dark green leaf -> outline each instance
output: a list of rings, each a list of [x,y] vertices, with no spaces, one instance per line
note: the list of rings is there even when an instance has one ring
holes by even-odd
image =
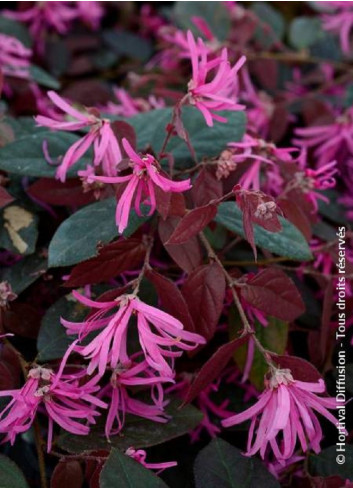
[[[335,189],[330,189],[321,193],[329,199],[328,204],[320,199],[318,202],[319,207],[319,211],[322,215],[326,217],[332,221],[339,224],[347,224],[348,220],[346,216],[346,209],[343,205],[338,202],[339,197],[339,193]]]
[[[263,463],[255,457],[246,457],[241,454],[240,450],[221,439],[215,438],[203,449],[200,452],[196,458],[194,468],[196,487],[209,488],[258,488],[264,487],[268,488],[281,487],[279,483],[267,470]]]
[[[100,488],[151,488],[168,487],[160,478],[151,471],[147,469],[141,464],[130,457],[120,452],[119,450],[112,448],[110,455],[103,467],[100,477]]]
[[[38,217],[31,212],[16,204],[11,204],[3,209],[0,216],[0,247],[4,248],[16,254],[27,255],[34,253],[38,235]]]
[[[255,35],[257,41],[261,43],[262,47],[267,48],[279,40],[283,38],[285,31],[285,22],[280,12],[267,2],[260,1],[252,3],[251,9],[257,16],[261,23],[257,29]]]
[[[22,259],[22,260],[8,268],[1,274],[1,280],[5,280],[9,282],[14,292],[18,295],[22,292],[40,277],[47,269],[47,260],[39,255],[32,255]]]
[[[30,48],[32,43],[31,37],[26,27],[22,24],[14,20],[4,17],[0,16],[0,33],[14,37],[21,41],[26,47]]]
[[[299,261],[304,261],[312,259],[311,251],[306,240],[300,231],[286,219],[279,217],[283,229],[279,233],[274,233],[267,231],[258,225],[254,225],[254,229],[255,243],[258,247],[266,249],[280,256]],[[243,228],[242,213],[235,203],[231,202],[226,202],[219,205],[219,209],[215,221],[221,224],[229,230],[243,237],[245,236]]]
[[[217,156],[226,146],[228,142],[241,140],[245,131],[246,118],[245,113],[240,111],[234,112],[221,112],[228,120],[227,124],[215,122],[212,128],[207,126],[202,115],[196,108],[190,107],[186,107],[182,109],[182,117],[185,127],[189,134],[190,138],[198,159],[199,160],[207,156],[208,158]],[[138,137],[138,145],[141,150],[150,144],[157,154],[161,149],[166,135],[166,128],[172,119],[172,109],[166,108],[142,113],[128,119],[128,121],[134,128]],[[166,150],[172,152],[177,166],[182,167],[188,164],[191,158],[189,150],[185,142],[180,137],[173,137],[170,141]]]
[[[22,472],[19,468],[14,462],[4,455],[0,455],[0,487],[5,488],[25,488],[29,487],[26,481]]]
[[[52,159],[55,161],[64,155],[70,146],[79,139],[73,134],[39,130],[35,129],[33,123],[33,133],[29,132],[30,128],[30,124],[28,120],[25,124],[25,129],[21,135],[13,142],[0,149],[0,170],[25,176],[42,177],[54,177],[56,172],[57,167],[47,163],[43,154],[43,142],[46,141],[48,145],[48,149]],[[69,171],[68,175],[75,175],[78,169],[86,166],[89,161],[83,159]]]
[[[130,32],[122,30],[108,30],[103,33],[103,38],[105,42],[114,53],[120,56],[126,56],[146,62],[151,57],[153,50],[151,43],[147,39]]]
[[[311,474],[323,477],[327,477],[337,475],[345,479],[353,480],[353,446],[347,444],[345,448],[345,452],[338,452],[336,445],[327,448],[323,450],[318,454],[311,454],[309,458],[309,469]],[[345,456],[345,462],[342,464],[337,463],[336,458],[339,454]]]
[[[222,2],[200,2],[190,1],[186,2],[182,1],[177,1],[172,15],[183,30],[191,29],[194,33],[196,35],[200,36],[200,32],[191,21],[192,17],[200,17],[206,21],[212,32],[218,40],[225,41],[228,37],[231,24],[231,19],[228,10]]]
[[[60,88],[60,84],[57,80],[44,70],[38,66],[34,65],[30,65],[30,72],[31,78],[39,84],[44,86],[45,87],[50,88],[56,90]]]
[[[71,453],[80,453],[86,450],[107,449],[114,447],[124,450],[132,446],[136,449],[141,448],[146,448],[163,443],[183,435],[189,432],[197,426],[201,421],[203,416],[201,412],[191,405],[179,409],[181,402],[180,400],[170,402],[165,412],[172,417],[167,423],[158,423],[145,419],[130,415],[126,417],[126,423],[121,435],[112,436],[109,444],[102,434],[104,431],[104,420],[99,420],[96,426],[92,428],[90,433],[85,437],[64,433],[59,437],[59,444],[61,448]]]
[[[68,336],[65,329],[60,322],[60,318],[62,317],[70,321],[79,321],[83,319],[87,313],[87,309],[74,299],[71,294],[69,294],[61,298],[48,309],[43,317],[37,341],[38,356],[38,360],[43,361],[55,360],[62,357],[73,340],[73,337]]]
[[[302,49],[310,47],[321,39],[325,37],[325,34],[321,27],[321,22],[320,18],[316,17],[298,17],[293,20],[290,26],[289,35],[289,41],[292,46],[297,49]]]
[[[49,267],[69,266],[80,262],[97,255],[97,245],[109,243],[118,233],[115,221],[115,214],[116,202],[115,198],[111,198],[88,205],[72,215],[59,226],[49,246]],[[122,236],[128,237],[136,231],[149,217],[140,217],[132,210],[130,213],[129,223]]]

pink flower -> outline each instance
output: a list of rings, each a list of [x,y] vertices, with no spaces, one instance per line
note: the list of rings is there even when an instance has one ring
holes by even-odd
[[[102,330],[96,337],[85,346],[77,346],[77,351],[86,358],[91,359],[87,370],[90,375],[98,367],[99,375],[103,375],[108,365],[114,369],[120,364],[125,365],[130,362],[130,355],[128,351],[128,333],[132,326],[128,327],[131,316],[136,317],[138,335],[140,344],[148,364],[164,376],[173,376],[172,364],[165,359],[172,359],[181,356],[183,350],[193,350],[197,345],[205,343],[204,337],[184,330],[182,323],[170,315],[144,303],[134,295],[123,295],[110,302],[95,302],[74,291],[72,296],[85,305],[99,310],[82,323],[74,323],[62,319],[62,323],[67,329],[68,334],[79,334],[79,338],[83,339],[92,331]],[[118,306],[118,312],[113,310]]]
[[[314,154],[318,161],[318,166],[322,166],[335,160],[340,164],[349,166],[350,161],[346,160],[352,160],[353,154],[353,109],[349,108],[346,112],[339,115],[333,123],[324,125],[301,128],[296,128],[295,133],[300,137],[293,140],[294,144],[306,149],[315,148]]]
[[[307,167],[307,150],[303,148],[298,157],[295,161],[299,168],[299,171],[295,172],[292,180],[288,184],[285,191],[295,190],[296,189],[301,191],[312,205],[315,213],[318,209],[318,200],[321,200],[329,204],[329,199],[325,196],[318,192],[318,190],[326,190],[335,187],[336,183],[334,176],[338,171],[336,167],[337,163],[335,160],[322,165],[316,170]]]
[[[125,451],[125,455],[126,455],[132,458],[136,461],[142,464],[145,468],[153,470],[158,470],[157,474],[164,470],[171,467],[177,466],[177,462],[175,461],[159,463],[150,463],[146,462],[146,458],[147,456],[146,451],[139,449],[141,450],[135,450],[132,446]]]
[[[73,120],[64,121],[54,119],[40,115],[35,118],[37,124],[54,130],[73,131],[77,131],[88,127],[90,129],[88,133],[77,141],[69,148],[64,157],[57,172],[57,176],[61,181],[65,181],[68,169],[76,163],[88,150],[93,145],[94,155],[93,163],[95,167],[102,164],[102,170],[105,175],[112,176],[117,174],[117,168],[122,158],[120,148],[117,140],[111,127],[110,121],[105,119],[100,119],[94,110],[87,109],[86,113],[80,112],[69,104],[57,94],[49,90],[48,95],[52,102]]]
[[[81,435],[87,435],[89,431],[89,425],[81,423],[82,419],[87,423],[95,423],[95,416],[99,415],[96,407],[107,408],[106,404],[94,396],[99,388],[96,377],[84,384],[80,383],[80,378],[84,376],[86,372],[81,372],[77,374],[63,374],[63,370],[72,348],[69,348],[65,355],[58,372],[54,373],[51,369],[38,366],[33,368],[29,371],[26,383],[21,389],[0,391],[0,396],[11,397],[12,399],[0,413],[0,433],[5,433],[4,442],[9,441],[13,444],[17,435],[26,432],[31,426],[39,408],[42,407],[47,414],[49,422],[47,447],[48,453],[51,448],[54,422],[70,433]]]
[[[30,66],[29,59],[32,55],[31,49],[25,47],[19,40],[14,37],[3,34],[0,34],[0,68],[5,76],[27,79],[30,78],[29,69]]]
[[[34,5],[22,11],[5,11],[4,13],[7,17],[24,23],[28,25],[31,34],[34,40],[41,42],[43,34],[48,30],[52,30],[57,32],[62,35],[67,33],[73,21],[77,16],[77,12],[71,2],[64,1],[56,2],[46,2],[34,2]]]
[[[317,382],[304,382],[295,380],[289,369],[276,369],[266,383],[266,389],[260,396],[257,403],[242,413],[235,415],[221,422],[224,427],[228,427],[242,423],[247,420],[251,420],[246,456],[251,456],[259,451],[263,459],[267,449],[270,448],[278,461],[283,461],[292,457],[294,453],[298,439],[304,452],[313,449],[317,454],[320,450],[320,442],[323,435],[321,427],[317,418],[316,412],[323,416],[336,426],[336,419],[327,409],[336,409],[336,398],[319,397],[317,393],[325,393],[325,385],[322,379]]]
[[[353,6],[351,1],[329,1],[327,2],[319,2],[326,8],[328,7],[329,12],[321,15],[323,29],[325,30],[339,35],[342,49],[345,54],[350,54],[350,36],[353,26]]]
[[[191,189],[190,179],[176,182],[167,178],[160,173],[160,167],[158,162],[152,155],[148,154],[141,156],[135,152],[128,141],[124,138],[122,141],[123,146],[130,159],[130,165],[133,169],[131,175],[121,176],[95,176],[90,179],[105,183],[127,183],[126,187],[119,200],[116,210],[116,221],[119,232],[121,234],[128,225],[129,215],[133,200],[135,197],[134,206],[137,214],[141,216],[140,206],[143,201],[144,196],[149,199],[150,210],[148,215],[152,215],[156,208],[156,192],[155,187],[159,187],[165,192],[173,192],[180,193]]]
[[[76,1],[75,6],[77,10],[77,17],[81,19],[81,21],[88,25],[92,29],[97,31],[99,27],[104,13],[104,9],[100,1],[95,1],[91,0],[89,1]]]
[[[237,73],[246,61],[245,56],[242,56],[232,68],[229,63],[227,49],[222,50],[221,55],[209,61],[202,41],[199,37],[197,45],[191,31],[188,31],[187,37],[192,66],[192,78],[188,84],[188,100],[191,105],[195,105],[202,113],[208,126],[213,126],[213,119],[222,122],[227,122],[227,119],[215,113],[224,110],[243,110],[244,106],[237,104],[237,98],[238,84]],[[217,70],[211,81],[207,81],[214,70]]]
[[[117,115],[125,117],[130,117],[142,112],[150,111],[151,110],[165,107],[165,103],[163,99],[155,97],[154,95],[150,95],[147,100],[140,98],[133,99],[126,90],[119,88],[114,88],[114,94],[119,102],[119,105],[110,101],[102,111],[110,114]]]
[[[279,148],[272,143],[269,143],[260,138],[257,138],[246,133],[242,141],[229,143],[228,146],[233,153],[232,161],[238,165],[242,165],[245,169],[239,180],[239,184],[246,190],[260,190],[260,183],[261,171],[264,165],[267,173],[271,171],[271,185],[278,187],[277,179],[279,178],[277,164],[279,162],[294,162],[292,153],[299,150],[293,147]],[[276,181],[277,185],[273,185]]]
[[[163,398],[164,394],[162,384],[166,382],[174,382],[170,377],[161,377],[153,372],[146,360],[139,362],[130,361],[125,364],[119,364],[114,370],[108,388],[104,394],[109,394],[111,399],[105,427],[105,432],[107,439],[112,435],[120,432],[124,426],[125,420],[125,414],[128,413],[157,422],[162,423],[167,422],[168,417],[164,412],[164,408],[167,403]],[[136,386],[148,388],[150,392],[150,397],[154,404],[149,404],[139,399],[132,397],[132,393],[128,390]],[[133,355],[133,359],[141,355]]]

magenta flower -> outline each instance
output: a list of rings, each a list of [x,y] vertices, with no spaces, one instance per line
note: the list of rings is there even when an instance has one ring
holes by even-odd
[[[37,124],[54,130],[73,131],[90,128],[89,132],[70,147],[64,156],[60,166],[57,171],[57,176],[61,181],[65,181],[68,169],[74,165],[88,150],[92,145],[94,152],[93,163],[95,167],[102,165],[102,170],[105,175],[112,176],[117,175],[117,168],[122,158],[120,147],[112,129],[109,120],[99,118],[95,112],[88,109],[86,113],[81,112],[73,107],[53,91],[49,91],[48,95],[52,102],[73,120],[64,121],[54,119],[40,115],[35,118]]]
[[[227,119],[215,112],[225,110],[242,110],[246,107],[237,103],[238,80],[237,77],[238,72],[247,59],[243,55],[232,68],[229,63],[227,49],[222,50],[221,55],[211,60],[207,60],[207,55],[202,40],[198,38],[198,46],[190,30],[187,34],[188,44],[190,52],[192,67],[192,78],[188,84],[188,100],[190,104],[196,106],[203,115],[208,126],[213,126],[213,119],[222,122],[227,122]],[[216,71],[211,81],[207,81],[214,70]]]
[[[316,394],[325,393],[325,385],[322,379],[314,383],[295,380],[289,369],[276,369],[272,374],[271,378],[266,382],[266,389],[260,396],[257,403],[242,413],[235,415],[221,422],[224,427],[228,427],[242,423],[247,420],[251,420],[246,456],[251,456],[259,452],[263,459],[267,449],[270,448],[278,461],[283,461],[292,457],[296,447],[298,439],[304,452],[313,449],[317,454],[320,450],[320,444],[323,434],[316,413],[319,413],[336,426],[337,420],[327,409],[337,409],[335,398],[321,397]]]
[[[62,374],[67,359],[72,350],[70,347],[65,355],[58,372],[54,373],[51,369],[40,367],[34,367],[29,371],[26,383],[21,389],[0,391],[0,396],[11,397],[12,399],[0,413],[0,433],[5,433],[4,442],[9,441],[13,444],[17,435],[27,431],[31,426],[39,408],[43,408],[47,415],[49,424],[48,432],[47,451],[51,450],[54,423],[56,423],[68,432],[79,435],[86,435],[90,432],[87,423],[95,424],[95,417],[100,414],[95,407],[107,408],[106,404],[94,395],[99,389],[97,376],[83,385],[79,379],[84,376],[86,372],[81,372],[77,374]],[[85,420],[85,424],[80,422]]]
[[[111,399],[105,427],[105,433],[107,438],[120,432],[125,424],[125,414],[127,413],[144,418],[149,419],[155,422],[164,423],[168,421],[168,417],[164,412],[164,408],[167,403],[164,399],[164,395],[162,383],[174,381],[169,377],[160,377],[153,372],[146,360],[144,360],[139,363],[131,361],[125,364],[119,364],[114,370],[108,388],[103,391],[104,395],[108,394]],[[129,390],[136,386],[148,388],[150,392],[150,397],[154,404],[149,404],[139,399],[134,398]],[[141,355],[133,355],[134,358]]]
[[[129,447],[125,452],[125,456],[126,455],[132,458],[136,461],[143,465],[145,468],[158,471],[157,474],[168,468],[173,467],[178,465],[176,461],[157,463],[148,463],[146,460],[147,455],[145,450],[136,450],[132,447]]]
[[[31,49],[25,47],[19,40],[14,37],[3,34],[0,34],[0,68],[5,76],[27,79],[30,78],[29,69],[30,66],[29,59],[32,55]]]
[[[147,100],[140,98],[134,98],[125,90],[121,88],[114,88],[113,91],[115,96],[119,102],[118,104],[112,102],[108,102],[107,106],[102,109],[103,112],[115,115],[126,117],[131,117],[137,114],[142,112],[146,112],[151,110],[165,107],[165,103],[164,100],[153,95],[150,95]]]
[[[128,341],[129,321],[132,316],[136,317],[138,335],[140,344],[148,364],[164,376],[173,376],[172,365],[165,359],[172,359],[181,356],[183,350],[193,350],[197,345],[205,343],[205,339],[199,335],[184,330],[182,323],[170,315],[144,303],[134,295],[123,295],[111,302],[95,302],[74,291],[73,296],[84,305],[99,310],[82,323],[75,323],[62,319],[62,323],[67,329],[67,334],[78,334],[81,340],[92,331],[102,330],[96,337],[85,346],[77,346],[77,351],[90,361],[87,371],[90,375],[98,367],[99,375],[103,375],[108,365],[114,370],[120,364],[125,365],[130,362],[130,354],[128,350]],[[118,312],[113,310],[118,306]]]
[[[353,158],[353,109],[351,108],[339,115],[333,123],[329,124],[296,129],[295,134],[300,137],[293,140],[294,144],[306,149],[314,148],[314,154],[318,161],[318,166],[322,166],[335,160],[340,164],[350,166],[352,165],[351,161],[346,161]]]
[[[339,35],[342,51],[346,54],[350,54],[350,37],[353,26],[353,13],[352,2],[348,1],[330,1],[326,2],[319,2],[328,12],[321,15],[323,29],[333,33]]]
[[[116,221],[119,232],[121,234],[128,225],[129,215],[133,200],[135,197],[134,206],[137,214],[141,216],[140,206],[144,198],[149,198],[150,211],[148,215],[152,215],[156,208],[156,192],[155,187],[159,187],[165,192],[174,192],[178,193],[186,191],[191,188],[190,179],[176,182],[169,179],[162,175],[160,171],[160,165],[153,155],[147,154],[140,156],[135,152],[128,141],[124,138],[121,143],[130,159],[130,165],[133,170],[130,175],[122,176],[95,176],[90,179],[105,183],[128,183],[119,200],[116,210]]]

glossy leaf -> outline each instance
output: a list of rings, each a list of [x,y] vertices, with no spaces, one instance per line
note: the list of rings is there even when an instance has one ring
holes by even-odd
[[[212,356],[202,367],[193,381],[184,399],[184,403],[186,404],[190,402],[214,380],[218,377],[231,359],[237,348],[238,348],[248,341],[248,335],[244,335],[220,346]]]
[[[246,118],[244,112],[226,112],[225,114],[228,120],[227,124],[216,122],[211,129],[207,126],[201,113],[196,109],[192,107],[185,107],[182,111],[182,117],[185,127],[188,132],[199,161],[204,157],[215,157],[222,151],[229,141],[240,141],[245,131]],[[129,123],[134,127],[137,135],[137,145],[141,149],[151,146],[157,154],[161,150],[166,134],[166,128],[172,119],[172,110],[168,108],[163,109],[159,109],[139,114],[128,119]],[[184,141],[175,135],[170,141],[166,149],[168,152],[172,152],[177,167],[189,166],[190,158],[190,153],[188,148]]]
[[[115,213],[116,203],[115,198],[111,198],[94,203],[81,209],[72,215],[59,226],[49,246],[49,267],[67,266],[75,264],[90,258],[98,254],[97,246],[110,242],[118,233],[115,221]],[[132,210],[130,213],[129,223],[122,236],[128,237],[132,234],[145,222],[150,218],[146,217],[140,217]]]
[[[214,334],[222,311],[226,285],[224,276],[222,271],[217,263],[213,263],[208,265],[203,265],[194,270],[183,284],[182,291],[184,297],[188,305],[195,327],[195,332],[202,335],[208,340],[212,338]]]
[[[175,244],[181,244],[186,242],[200,232],[213,220],[217,213],[217,206],[209,204],[205,206],[194,209],[188,212],[181,220],[177,225],[171,236],[167,242],[166,245]]]
[[[309,460],[309,466],[310,474],[325,477],[337,475],[344,479],[353,480],[353,446],[348,444],[345,446],[345,452],[338,452],[336,445],[323,449],[319,454],[310,453]],[[341,464],[337,463],[336,457],[340,454],[345,456],[345,463]]]
[[[282,270],[276,269],[264,269],[248,280],[245,285],[240,288],[241,295],[247,302],[267,315],[270,315],[286,321],[292,321],[305,312],[305,307],[302,299],[296,287],[292,281]]]
[[[292,224],[284,218],[279,217],[282,226],[282,230],[276,233],[272,233],[254,224],[254,229],[255,243],[258,247],[266,249],[278,255],[290,259],[304,261],[312,259],[312,255],[308,244],[301,232]],[[219,205],[215,221],[224,226],[229,230],[243,237],[244,233],[242,219],[242,213],[234,202],[226,202]]]
[[[85,437],[64,433],[59,437],[59,446],[63,449],[71,453],[81,453],[88,450],[107,449],[114,447],[121,450],[125,450],[132,446],[136,449],[141,448],[146,448],[163,443],[183,435],[195,428],[201,421],[203,416],[201,412],[191,405],[186,406],[180,409],[181,400],[170,402],[166,409],[166,413],[170,415],[171,419],[166,423],[159,423],[130,415],[126,417],[126,423],[124,429],[124,436],[117,435],[111,437],[109,442],[102,436],[104,420],[101,418],[98,422],[96,427],[92,427],[90,434]]]
[[[270,474],[264,464],[258,459],[254,457],[245,457],[239,449],[219,438],[215,438],[204,448],[199,453],[195,460],[194,471],[196,487],[209,488],[237,488],[241,487],[246,488],[255,488],[264,487],[268,488],[281,487],[279,483],[272,474]]]
[[[155,488],[168,487],[161,479],[150,470],[146,468],[141,464],[130,457],[124,454],[119,450],[112,448],[109,457],[103,467],[100,477],[100,488]]]
[[[0,454],[0,487],[7,488],[25,488],[29,487],[26,481],[22,472],[16,464],[6,456]]]
[[[146,251],[146,247],[141,239],[129,238],[131,239],[121,239],[107,245],[100,249],[97,257],[92,258],[77,265],[73,269],[68,280],[64,285],[68,287],[75,287],[104,282],[114,277],[127,270],[135,269],[143,260]]]

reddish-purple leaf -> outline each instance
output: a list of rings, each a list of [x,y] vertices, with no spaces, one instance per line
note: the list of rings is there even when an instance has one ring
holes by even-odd
[[[205,206],[194,209],[188,212],[181,220],[176,227],[174,231],[166,244],[168,245],[173,244],[181,244],[187,242],[191,238],[196,235],[200,232],[213,220],[217,213],[217,206],[210,204]]]
[[[164,221],[160,221],[158,230],[160,238],[170,256],[177,264],[181,268],[187,273],[191,273],[195,268],[201,264],[202,258],[200,246],[197,237],[193,237],[183,244],[170,245],[166,244],[177,226],[181,219],[177,217],[168,217],[168,219]]]
[[[215,379],[216,379],[231,359],[234,353],[234,351],[248,341],[249,335],[245,335],[235,339],[221,346],[202,367],[195,378],[186,395],[183,404],[189,403]]]
[[[199,207],[207,205],[211,200],[220,198],[222,195],[222,191],[223,187],[222,182],[215,177],[214,173],[213,173],[205,168],[201,170],[201,171],[193,183],[193,186],[191,190],[191,193],[195,206]]]
[[[7,191],[4,187],[0,186],[0,208],[1,208],[12,202],[14,199]]]
[[[291,370],[294,379],[305,382],[317,382],[322,377],[318,370],[308,361],[299,357],[286,355],[281,355],[271,354],[272,359],[280,368],[287,369]]]
[[[183,295],[188,305],[195,327],[195,332],[202,335],[208,340],[212,338],[215,332],[220,316],[222,312],[226,286],[224,274],[217,263],[200,266],[189,275],[182,288]]]
[[[74,460],[65,460],[59,462],[56,466],[53,472],[51,479],[50,487],[53,488],[82,488],[84,480],[83,476],[83,472],[81,466],[79,462]]]
[[[186,302],[181,292],[174,282],[167,278],[152,270],[148,270],[146,273],[146,277],[154,286],[156,290],[162,306],[165,310],[167,312],[182,322],[186,330],[190,331],[194,331],[194,325]]]
[[[312,235],[311,223],[303,209],[295,200],[289,198],[287,199],[280,199],[278,202],[279,207],[281,208],[283,212],[285,217],[297,227],[302,233],[308,242],[311,239]]]
[[[146,247],[141,239],[131,238],[126,240],[124,239],[111,243],[105,246],[99,251],[99,255],[75,266],[72,271],[69,279],[64,285],[68,287],[75,287],[107,281],[112,278],[127,270],[136,268],[144,258]]]
[[[305,312],[305,305],[295,285],[292,281],[282,270],[272,268],[263,270],[248,280],[244,286],[240,288],[241,296],[250,304],[266,314],[276,317],[285,321],[292,321]]]
[[[65,182],[61,182],[54,179],[44,178],[40,178],[28,188],[28,192],[31,196],[44,202],[50,205],[61,206],[82,206],[94,201],[95,199],[93,192],[91,191],[84,193],[82,187],[82,182],[78,179],[70,179]]]
[[[124,149],[122,145],[122,140],[123,138],[127,139],[132,147],[136,147],[136,134],[134,129],[131,125],[124,121],[112,121],[111,126],[112,130],[118,142],[121,149],[123,155],[127,156]]]

